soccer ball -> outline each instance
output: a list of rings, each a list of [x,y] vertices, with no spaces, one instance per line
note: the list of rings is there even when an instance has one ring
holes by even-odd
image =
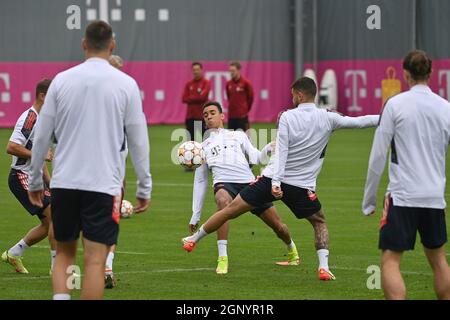
[[[202,165],[205,161],[205,154],[201,144],[197,142],[193,141],[190,141],[182,143],[178,150],[178,155],[179,163],[183,166],[187,168],[192,169],[196,168]]]
[[[121,206],[121,208],[120,213],[122,218],[130,218],[133,214],[133,208],[134,210],[132,203],[126,200],[123,200]]]

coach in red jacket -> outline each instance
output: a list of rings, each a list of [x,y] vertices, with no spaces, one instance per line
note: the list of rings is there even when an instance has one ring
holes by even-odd
[[[208,97],[210,90],[210,85],[208,80],[203,77],[203,65],[199,62],[192,62],[192,72],[194,78],[186,83],[183,94],[182,101],[187,104],[186,122],[185,123],[190,136],[187,140],[194,140],[195,138],[194,132],[195,126],[195,122],[200,123],[198,124],[202,129],[202,136],[206,129],[203,119],[203,114],[202,105],[208,101]]]
[[[230,63],[229,70],[232,79],[228,81],[226,85],[226,92],[229,103],[228,106],[228,128],[234,130],[241,129],[245,132],[249,127],[248,113],[251,109],[254,97],[253,88],[250,82],[240,74],[241,66],[237,60]]]

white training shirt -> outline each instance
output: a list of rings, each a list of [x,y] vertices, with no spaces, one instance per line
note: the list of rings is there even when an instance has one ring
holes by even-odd
[[[206,163],[196,169],[194,178],[192,216],[190,224],[196,225],[200,221],[202,208],[204,203],[204,199],[207,192],[208,180],[208,169],[211,169],[213,177],[213,184],[219,183],[251,183],[255,178],[248,164],[257,164],[260,162],[261,152],[253,146],[248,137],[243,131],[232,131],[221,128],[216,131],[211,131],[209,136],[202,144],[206,159]]]
[[[17,121],[12,134],[9,141],[13,142],[22,146],[29,150],[31,150],[33,146],[34,134],[35,130],[34,129],[37,122],[39,116],[38,113],[33,106],[24,112],[23,112]],[[12,161],[11,168],[22,171],[26,174],[30,174],[30,168],[31,158],[20,158],[16,156],[12,156]]]
[[[326,149],[331,133],[335,130],[343,128],[360,128],[373,127],[377,125],[379,119],[379,115],[372,115],[357,117],[349,117],[340,115],[340,114],[317,108],[314,103],[304,103],[293,109],[284,112],[280,118],[273,164],[274,165],[266,167],[265,171],[262,175],[272,178],[272,185],[274,186],[283,183],[315,191],[316,185],[316,181],[322,166]]]
[[[134,79],[110,65],[106,59],[90,58],[83,63],[57,75],[50,85],[36,130],[29,185],[31,191],[42,190],[42,173],[41,173],[43,161],[53,136],[56,142],[51,188],[60,188],[99,192],[116,196],[120,195],[124,176],[126,148],[123,148],[126,139],[138,180],[136,197],[147,199],[151,196],[152,182],[150,171],[148,132],[139,89]]]
[[[406,92],[397,95],[388,100],[384,108],[379,125],[376,131],[370,156],[369,165],[362,208],[364,214],[371,214],[376,208],[376,194],[379,182],[384,169],[389,145],[391,146],[391,158],[389,164],[389,182],[388,189],[396,206],[444,209],[446,205],[444,195],[446,180],[445,170],[446,154],[450,138],[450,103],[432,92],[428,86],[422,85],[416,85]]]

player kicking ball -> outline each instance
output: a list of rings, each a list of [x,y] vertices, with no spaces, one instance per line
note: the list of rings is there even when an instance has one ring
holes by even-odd
[[[51,82],[49,79],[43,79],[37,84],[36,91],[36,99],[32,107],[25,111],[19,118],[16,124],[7,146],[7,153],[13,156],[8,182],[10,190],[21,204],[30,214],[39,218],[40,224],[31,229],[18,243],[1,254],[1,259],[6,263],[12,265],[17,273],[28,274],[28,270],[24,266],[22,261],[25,250],[44,239],[48,236],[51,249],[51,272],[56,254],[56,246],[53,235],[51,219],[50,198],[50,192],[48,188],[50,181],[50,176],[46,166],[43,167],[44,179],[46,186],[43,202],[44,206],[40,208],[31,204],[28,198],[28,177],[30,169],[30,159],[31,159],[35,125],[38,119],[38,116],[44,102],[46,94]],[[50,151],[46,156],[46,161],[52,161],[52,155]]]
[[[207,102],[203,107],[203,117],[208,128],[207,137],[202,144],[207,162],[195,170],[193,194],[193,213],[189,225],[191,234],[196,230],[201,217],[201,212],[208,186],[208,169],[212,171],[214,187],[215,200],[219,210],[224,208],[245,188],[255,179],[249,165],[261,163],[261,157],[265,156],[252,145],[246,134],[242,131],[232,131],[224,129],[224,116],[220,102]],[[299,265],[300,259],[295,245],[291,238],[287,226],[282,223],[271,201],[266,201],[251,209],[252,213],[262,219],[277,235],[287,245],[288,253],[288,260],[277,264],[286,265]],[[218,239],[217,243],[219,254],[216,274],[228,274],[228,266],[227,241],[229,228],[228,223],[224,223],[216,228]],[[192,242],[187,242],[185,247],[188,252],[193,249]]]
[[[359,128],[374,127],[378,122],[380,116],[347,117],[322,109],[318,109],[314,103],[317,88],[315,82],[311,78],[303,77],[293,83],[291,90],[294,104],[298,106],[291,110],[284,112],[280,118],[273,163],[263,171],[263,177],[256,182],[242,189],[231,203],[211,216],[194,235],[182,239],[184,249],[191,252],[200,240],[207,235],[216,230],[229,220],[237,217],[246,212],[269,202],[279,200],[284,202],[298,219],[306,219],[312,224],[315,234],[315,244],[319,260],[318,275],[319,280],[335,280],[333,273],[329,270],[328,261],[329,250],[328,245],[329,240],[327,227],[321,204],[315,192],[316,188],[316,181],[323,163],[326,147],[332,132],[337,129],[344,128]]]

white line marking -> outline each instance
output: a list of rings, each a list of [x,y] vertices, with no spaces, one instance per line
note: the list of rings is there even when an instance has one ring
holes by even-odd
[[[365,274],[367,270],[362,268],[354,268],[342,267],[330,266],[331,271],[332,270],[334,269],[338,270],[353,271],[364,271]],[[414,275],[420,275],[433,276],[433,274],[429,272],[422,272],[406,271],[402,271],[401,269],[401,273],[403,274]]]
[[[150,273],[166,273],[183,272],[187,272],[206,271],[212,271],[216,269],[212,268],[198,268],[184,269],[178,268],[176,269],[171,269],[151,270],[132,271],[118,272],[114,272],[114,274],[119,274],[117,275],[124,274],[131,274]]]
[[[121,254],[138,255],[148,255],[151,253],[141,252],[137,252],[119,251],[114,251],[117,253]],[[46,249],[50,249],[50,247],[49,246],[33,245],[33,248]],[[83,251],[83,248],[77,248],[77,251]]]
[[[196,268],[184,269],[178,268],[176,269],[170,269],[150,270],[132,271],[118,272],[114,272],[115,275],[133,274],[160,273],[166,273],[187,272],[209,271],[212,271],[216,269],[210,268]],[[51,276],[36,276],[32,277],[28,276],[16,276],[12,277],[8,277],[1,279],[4,280],[36,280],[51,279]],[[83,277],[83,274],[80,275]]]

